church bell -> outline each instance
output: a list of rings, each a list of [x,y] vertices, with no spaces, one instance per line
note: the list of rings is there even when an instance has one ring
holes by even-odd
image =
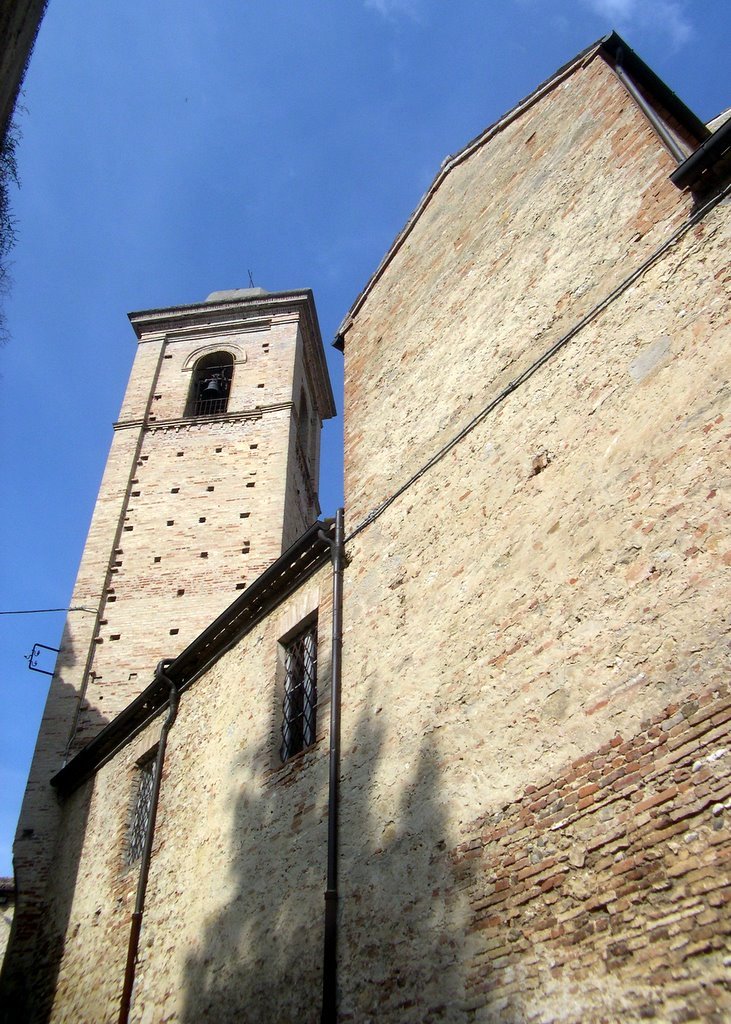
[[[216,376],[204,380],[201,395],[201,399],[210,400],[225,397],[225,393],[220,379]]]

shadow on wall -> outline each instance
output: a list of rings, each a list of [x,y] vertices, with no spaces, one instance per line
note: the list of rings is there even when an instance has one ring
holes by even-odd
[[[93,784],[89,781],[61,805],[49,782],[44,779],[33,794],[27,793],[25,798],[41,802],[42,810],[37,810],[34,817],[44,816],[44,830],[25,828],[15,837],[14,866],[18,897],[7,951],[0,976],[0,1024],[33,1024],[48,1021],[56,987],[79,866]],[[68,709],[57,731],[57,748],[49,778],[61,767],[66,740],[78,702],[78,694],[75,688],[63,682],[63,671],[76,664],[77,659],[67,631],[64,637],[63,660],[59,657],[52,685],[56,707]],[[107,723],[106,719],[91,708],[86,712],[98,732]],[[47,886],[53,886],[53,899],[49,900]],[[63,859],[63,867],[59,872],[59,858]]]
[[[342,841],[340,874],[339,1020],[369,1020],[384,1014],[398,1021],[462,1020],[449,995],[463,991],[459,959],[465,932],[453,901],[442,893],[455,890],[439,800],[439,770],[434,749],[423,741],[408,777],[394,780],[400,787],[398,821],[382,819],[375,783],[386,739],[384,724],[374,715],[372,702],[367,699],[354,732],[358,744],[343,753],[341,819],[347,830],[347,842]],[[324,744],[315,759],[305,754],[300,769],[254,798],[242,791],[237,802],[231,871],[235,876],[235,893],[223,910],[208,923],[198,949],[188,957],[182,1022],[242,1022],[319,1021],[321,1002],[324,898],[327,846],[327,749]],[[303,776],[314,771],[317,785],[309,784]]]
[[[467,917],[449,853],[451,841],[447,829],[442,757],[432,734],[399,755],[398,776],[380,777],[377,796],[373,778],[379,767],[371,761],[367,784],[347,798],[345,810],[348,824],[343,853],[346,867],[342,961],[346,966],[341,980],[340,1021],[359,1021],[385,1019],[401,1022],[466,1021],[463,966],[468,939],[466,928]],[[393,759],[388,766],[393,774]]]

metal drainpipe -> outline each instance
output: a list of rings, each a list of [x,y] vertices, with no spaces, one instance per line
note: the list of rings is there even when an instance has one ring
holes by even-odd
[[[687,158],[688,154],[684,152],[668,129],[658,116],[654,110],[637,88],[632,80],[623,68],[623,52],[621,46],[617,52],[614,70],[620,80],[652,125],[677,163],[681,165]]]
[[[321,531],[319,536],[330,545],[333,567],[332,680],[331,683],[328,820],[327,885],[325,896],[323,976],[321,1024],[335,1024],[337,1017],[336,994],[337,968],[338,843],[338,807],[340,760],[340,727],[342,640],[343,575],[344,563],[344,509],[339,509],[336,514],[335,536],[334,540]]]
[[[165,673],[165,669],[171,664],[173,659],[166,659],[159,662],[155,671],[155,677],[166,682],[169,687],[169,710],[161,729],[155,763],[150,811],[140,863],[135,908],[132,916],[123,986],[118,1023],[127,1024],[131,1002],[148,877],[163,766],[168,734],[176,718],[179,702],[179,693],[175,684]]]

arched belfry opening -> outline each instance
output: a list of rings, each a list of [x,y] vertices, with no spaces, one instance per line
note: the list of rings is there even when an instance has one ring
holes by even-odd
[[[219,351],[203,356],[194,367],[185,416],[205,416],[223,413],[227,411],[233,373],[234,358],[230,353]]]

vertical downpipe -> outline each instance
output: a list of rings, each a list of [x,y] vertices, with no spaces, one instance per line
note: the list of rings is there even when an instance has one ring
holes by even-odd
[[[321,1015],[321,1024],[335,1024],[337,1017],[337,923],[338,885],[338,808],[340,761],[340,726],[342,639],[343,576],[344,562],[344,509],[339,509],[336,515],[335,536],[334,541],[321,531],[320,536],[330,544],[333,567],[333,599],[330,731],[327,863],[327,884],[325,898],[322,1010]]]
[[[165,681],[169,687],[169,709],[161,730],[155,763],[150,811],[140,865],[135,906],[132,916],[125,972],[118,1020],[119,1024],[127,1024],[131,1003],[146,892],[162,774],[168,734],[176,718],[179,702],[179,695],[176,685],[165,673],[166,668],[172,663],[172,659],[159,661],[155,671],[156,678]]]
[[[684,151],[655,111],[639,90],[623,67],[623,51],[621,47],[617,51],[614,70],[619,79],[659,136],[671,155],[679,165],[683,163],[689,154]]]

